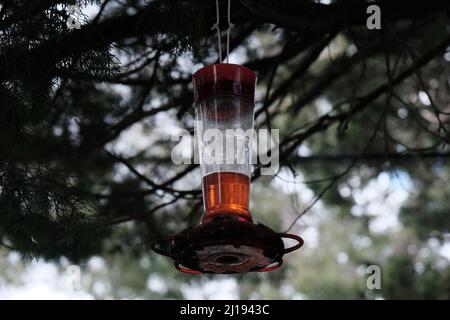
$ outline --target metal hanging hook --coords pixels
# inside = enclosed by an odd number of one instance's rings
[[[212,30],[217,30],[218,45],[219,55],[219,62],[222,63],[223,59],[222,54],[221,33],[219,23],[220,25],[220,17],[219,0],[216,0],[216,20],[215,25],[214,23],[211,29]],[[230,37],[230,32],[234,25],[231,21],[231,0],[228,0],[228,27],[226,31],[227,35],[226,54],[226,63],[229,63],[229,59]]]
[[[212,26],[211,30],[212,30],[216,29],[217,31],[218,40],[219,58],[220,64],[222,61],[222,53],[221,38],[221,34],[219,25],[220,21],[219,6],[219,0],[216,0],[216,23]]]
[[[230,38],[230,32],[231,30],[234,26],[235,25],[231,23],[231,0],[228,0],[228,22],[227,37],[227,41],[226,62],[229,63],[229,56]]]

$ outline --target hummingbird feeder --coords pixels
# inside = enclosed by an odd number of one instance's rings
[[[251,139],[241,133],[253,128],[254,106],[254,97],[256,81],[256,74],[246,67],[233,64],[215,64],[206,66],[195,73],[193,77],[197,134],[199,138],[200,164],[202,181],[204,212],[199,225],[189,227],[176,236],[170,236],[152,243],[151,247],[155,252],[172,258],[177,269],[183,272],[192,274],[213,273],[221,274],[271,271],[281,267],[283,260],[283,255],[299,248],[303,245],[303,239],[296,235],[276,232],[261,223],[255,223],[249,209],[249,202],[251,175]],[[206,143],[204,137],[212,129],[226,136],[229,129],[242,129],[233,138],[239,141],[237,153],[240,162],[234,156],[231,162],[226,152],[221,152],[225,143],[219,139]],[[211,161],[208,151],[212,144],[220,144],[214,155],[215,161]],[[293,247],[285,248],[282,238],[289,238],[298,241]],[[167,250],[161,248],[165,241]]]

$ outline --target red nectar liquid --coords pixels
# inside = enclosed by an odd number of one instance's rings
[[[249,209],[250,178],[246,175],[233,172],[219,172],[206,175],[203,179],[203,193],[205,209],[205,212],[202,218],[202,223],[207,222],[217,216],[230,214],[238,216],[240,220],[252,222],[252,218]]]

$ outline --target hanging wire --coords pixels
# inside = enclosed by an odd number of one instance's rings
[[[219,24],[220,23],[219,6],[219,0],[216,0],[216,23],[212,26],[211,30],[212,30],[216,29],[217,31],[218,41],[219,57],[219,61],[221,64],[222,60],[222,51],[221,40],[221,36]]]
[[[219,25],[220,23],[220,19],[219,0],[216,0],[216,23],[212,26],[211,30],[217,30],[218,45],[219,55],[219,62],[222,63],[223,59],[222,54],[221,33]],[[226,63],[229,63],[229,58],[230,38],[230,34],[231,30],[234,26],[234,25],[231,21],[231,0],[228,0],[228,27],[226,33],[227,33],[226,54]]]
[[[226,63],[229,63],[229,56],[230,38],[230,32],[231,30],[234,26],[235,25],[231,23],[231,0],[228,0],[228,21],[227,38],[227,44],[226,59]]]

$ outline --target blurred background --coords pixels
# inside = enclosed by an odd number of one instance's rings
[[[98,1],[3,1],[0,13],[0,136],[0,299],[450,299],[450,176],[448,135],[450,116],[450,43],[449,4],[442,0],[415,4],[403,2],[371,1],[381,7],[381,30],[369,30],[366,24],[368,1],[233,1],[229,62],[246,65],[258,74],[255,121],[257,128],[280,129],[280,170],[275,176],[260,176],[256,164],[251,192],[252,217],[278,231],[288,229],[304,238],[306,244],[298,251],[287,256],[281,270],[263,274],[191,276],[177,272],[169,259],[150,252],[149,242],[164,235],[176,233],[198,222],[202,212],[200,169],[195,165],[173,165],[170,156],[173,148],[182,148],[187,160],[192,156],[189,141],[171,141],[171,137],[183,129],[192,130],[194,122],[191,75],[205,65],[218,62],[217,36],[210,29],[215,19],[215,1],[102,0]],[[367,285],[369,265],[381,267],[381,289],[370,289]],[[220,1],[222,31],[227,29],[226,1]]]

